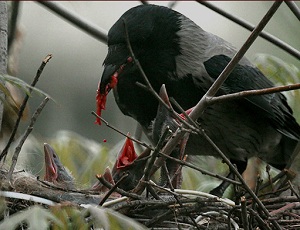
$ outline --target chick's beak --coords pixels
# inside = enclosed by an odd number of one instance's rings
[[[49,144],[45,143],[44,145],[45,161],[45,173],[44,180],[47,181],[51,182],[55,181],[58,175],[57,172],[57,166],[54,159],[54,155],[55,153],[51,146]]]

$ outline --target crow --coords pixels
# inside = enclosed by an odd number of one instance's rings
[[[108,53],[103,63],[104,69],[101,80],[99,83],[96,98],[98,106],[97,113],[101,116],[101,110],[105,109],[106,95],[113,89],[115,100],[122,113],[131,117],[140,123],[148,137],[153,141],[152,122],[155,120],[159,103],[152,93],[136,83],[146,84],[139,68],[135,62],[127,44],[128,40],[130,42],[134,55],[141,65],[144,72],[155,91],[159,93],[160,87],[164,84],[170,97],[174,98],[185,111],[196,105],[226,66],[237,51],[231,44],[217,36],[205,31],[191,20],[177,11],[161,6],[147,4],[135,7],[130,9],[121,16],[110,29],[108,35]],[[279,169],[285,168],[300,137],[300,126],[296,121],[284,95],[280,92],[266,95],[254,96],[219,102],[208,106],[197,121],[206,133],[233,163],[237,164],[238,169],[241,173],[245,170],[248,158],[256,156],[261,158],[271,165]],[[262,72],[252,65],[248,59],[243,57],[217,92],[217,96],[249,90],[269,88],[274,86],[272,82],[265,77]],[[186,147],[186,153],[190,155],[205,155],[218,156],[218,152],[200,135],[196,138],[190,138]],[[95,121],[100,125],[100,119]]]

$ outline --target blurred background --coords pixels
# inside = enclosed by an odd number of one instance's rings
[[[94,124],[95,117],[91,113],[95,108],[95,99],[98,82],[102,73],[102,64],[107,52],[106,44],[100,42],[67,22],[37,2],[20,2],[20,10],[18,20],[18,31],[19,37],[18,56],[15,62],[15,75],[30,84],[43,58],[48,54],[53,54],[53,57],[47,65],[36,87],[49,94],[55,100],[48,103],[34,127],[33,136],[39,140],[37,148],[41,149],[42,143],[55,138],[62,141],[61,134],[66,132],[61,130],[71,131],[93,142],[99,148],[110,149],[125,138],[104,125],[100,126]],[[174,3],[173,8],[191,19],[204,29],[223,38],[239,48],[249,36],[250,32],[198,3],[190,1],[183,1]],[[59,2],[59,3],[107,31],[121,15],[131,7],[142,4],[138,1],[94,1],[90,2],[84,1],[69,2]],[[299,22],[284,2],[264,30],[276,36],[297,49],[300,47],[299,30]],[[253,24],[257,24],[273,3],[268,1],[226,2],[220,2],[214,1],[213,4],[233,15],[240,17]],[[300,61],[265,40],[258,38],[245,56],[257,64],[266,60],[262,54],[272,55],[300,69]],[[135,133],[136,123],[130,118],[124,116],[117,107],[112,93],[108,96],[107,109],[103,112],[103,116],[110,124],[125,132]],[[39,104],[43,97],[35,93],[30,99],[29,104],[31,114]],[[175,2],[149,2],[167,6]],[[93,144],[87,144],[90,148]]]

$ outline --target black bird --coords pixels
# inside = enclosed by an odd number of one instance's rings
[[[155,119],[159,101],[148,91],[138,86],[136,82],[145,83],[137,66],[134,62],[127,46],[127,38],[130,41],[134,54],[139,61],[146,75],[156,92],[160,90],[162,84],[165,84],[169,96],[174,98],[185,110],[192,108],[199,101],[228,63],[236,52],[235,48],[230,44],[217,36],[205,31],[188,18],[180,13],[165,7],[153,5],[140,5],[126,11],[108,32],[108,54],[104,61],[104,70],[98,90],[97,98],[99,115],[105,107],[105,101],[108,93],[113,88],[115,99],[121,111],[139,122],[151,139],[151,122]],[[284,95],[280,93],[268,94],[270,95],[254,96],[240,99],[225,101],[208,106],[197,121],[208,135],[227,156],[237,165],[240,172],[244,171],[248,157],[257,156],[279,169],[284,169],[300,137],[300,128],[295,119]],[[253,89],[260,89],[273,87],[272,83],[244,57],[238,64],[220,89],[216,95],[223,95]],[[219,156],[216,152],[202,136],[198,138],[190,138],[187,145],[186,152],[191,155],[206,155]],[[128,38],[125,32],[125,25],[128,30]]]

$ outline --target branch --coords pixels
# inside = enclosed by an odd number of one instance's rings
[[[15,150],[14,154],[12,158],[12,163],[9,171],[7,176],[8,180],[11,180],[14,169],[16,165],[19,154],[24,143],[26,139],[33,129],[33,125],[34,125],[38,117],[48,101],[49,101],[49,98],[47,97],[46,96],[33,115],[31,119],[31,121],[27,129],[24,134]]]
[[[228,64],[213,84],[206,93],[201,99],[190,114],[189,116],[195,121],[202,113],[208,104],[208,99],[214,96],[223,83],[227,78],[235,66],[241,59],[253,43],[259,34],[272,17],[279,7],[283,1],[274,2],[272,6],[250,35],[244,44]],[[243,184],[245,188],[250,194],[253,198],[256,201],[267,217],[270,215],[268,211],[254,193],[248,186],[243,179],[234,166],[230,162],[229,160],[210,139],[203,131],[203,133],[206,137],[213,145],[220,155],[223,160],[229,165],[230,169],[236,174],[239,179]],[[178,140],[182,135],[180,133],[170,140],[165,147],[166,148],[173,145],[172,141],[173,142]],[[274,219],[272,222],[277,229],[281,229],[278,224]]]
[[[9,27],[8,42],[8,50],[10,53],[10,49],[15,37],[16,30],[17,24],[17,20],[19,12],[19,9],[20,1],[15,1],[11,2],[11,15],[9,23]]]
[[[280,92],[293,90],[300,89],[300,83],[297,83],[295,84],[283,86],[280,86],[268,88],[256,90],[248,90],[240,92],[224,95],[219,96],[215,97],[212,97],[207,100],[209,100],[208,104],[213,103],[221,102],[225,100],[229,100],[241,98],[249,96],[259,95],[270,94]]]
[[[91,113],[98,118],[108,127],[120,134],[124,136],[125,137],[126,137],[139,144],[142,146],[143,146],[152,150],[154,150],[152,146],[145,144],[147,143],[142,142],[139,140],[130,136],[125,133],[121,131],[117,128],[109,124],[105,119],[101,117],[93,111]]]
[[[202,173],[202,174],[207,175],[223,180],[227,181],[233,184],[240,185],[241,185],[241,183],[236,181],[214,173],[212,173],[206,170],[200,168],[188,162],[177,159],[170,156],[160,151],[159,154],[164,157],[174,161],[175,162],[180,164],[191,168]],[[109,124],[107,121],[98,115],[93,111],[92,110],[92,114],[97,117],[108,127],[112,129],[125,137],[126,137],[139,144],[153,151],[155,150],[152,146],[140,141],[136,139],[131,136],[129,136],[123,132]]]
[[[286,4],[298,19],[300,22],[300,11],[298,7],[294,1],[285,1]]]
[[[7,74],[7,70],[8,56],[7,52],[8,32],[8,19],[7,2],[1,0],[0,5],[0,74],[3,75]],[[0,104],[0,132],[2,129],[2,121],[3,117],[4,107],[3,101],[5,101],[5,95],[1,89],[0,92],[0,99],[1,97]],[[3,81],[0,81],[0,85],[5,86]]]
[[[241,18],[239,18],[215,6],[209,2],[205,1],[202,1],[198,0],[197,2],[216,12],[221,15],[248,30],[252,32],[255,27],[252,24]],[[260,31],[262,32],[258,35],[261,37],[275,45],[288,53],[298,59],[300,59],[300,52],[296,49],[281,40],[273,35],[264,31]],[[294,4],[296,4],[291,1],[285,1],[287,5],[291,8],[290,5]],[[297,17],[298,17],[296,13],[292,10]],[[294,6],[291,7],[295,8]]]
[[[98,40],[103,43],[107,44],[107,31],[106,31],[95,24],[83,18],[79,15],[69,10],[65,7],[59,3],[51,1],[38,1],[36,2],[46,7],[54,12],[69,22],[82,30]]]
[[[3,150],[0,156],[0,161],[4,158],[6,157],[8,150],[10,146],[14,140],[17,130],[19,126],[20,121],[23,115],[23,113],[26,107],[26,105],[29,99],[29,97],[33,89],[31,88],[29,88],[29,93],[25,96],[21,105],[18,113],[18,117],[16,121],[15,125],[12,131],[11,135],[7,144]],[[32,83],[31,84],[32,87],[35,87],[42,73],[44,68],[49,61],[52,57],[52,54],[48,54],[44,59],[41,64]]]
[[[127,192],[117,187],[113,187],[115,186],[111,184],[103,177],[98,175],[96,177],[103,185],[109,189],[112,189],[113,188],[115,192],[116,192],[122,195],[123,196],[129,197],[133,199],[142,200],[143,198],[143,197],[138,195],[134,193]]]

